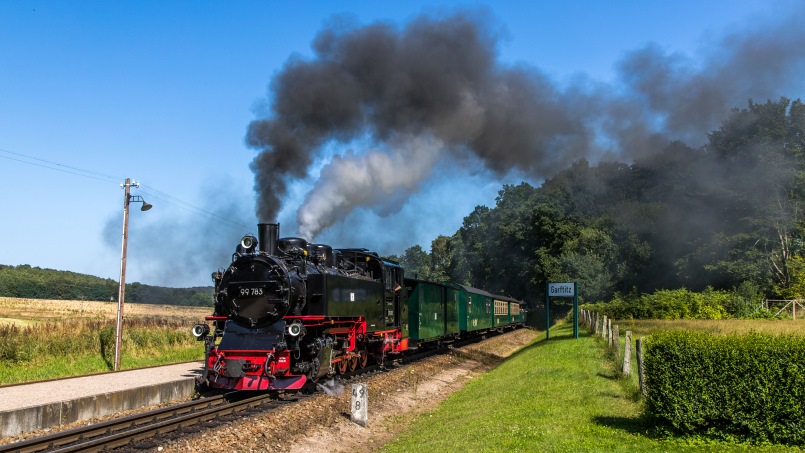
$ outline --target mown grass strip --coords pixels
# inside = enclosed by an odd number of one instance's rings
[[[636,397],[632,380],[620,380],[611,359],[599,339],[584,334],[577,340],[572,339],[572,326],[566,325],[551,329],[551,340],[540,339],[519,351],[490,372],[468,383],[464,389],[452,395],[435,410],[415,419],[395,441],[384,447],[383,451],[390,452],[426,451],[433,452],[477,451],[482,452],[537,451],[541,452],[662,451],[792,451],[788,446],[752,446],[692,437],[674,437],[668,434],[661,435],[642,415],[642,405]]]

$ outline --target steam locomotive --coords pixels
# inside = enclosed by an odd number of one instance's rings
[[[257,237],[248,234],[238,244],[227,269],[213,273],[215,305],[213,315],[206,317],[208,323],[193,326],[193,334],[205,344],[205,368],[200,383],[213,388],[240,390],[297,390],[311,382],[364,367],[371,362],[380,364],[405,352],[465,336],[524,325],[525,309],[520,301],[455,283],[435,283],[405,277],[403,268],[371,251],[357,248],[335,249],[325,244],[310,244],[304,239],[295,237],[279,238],[279,224],[259,224]]]

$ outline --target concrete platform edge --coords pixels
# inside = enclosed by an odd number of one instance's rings
[[[149,386],[145,386],[43,405],[29,407],[8,411],[0,412],[0,436],[10,436],[37,430],[55,427],[120,412],[158,404],[167,403],[192,396],[195,389],[195,378],[188,378]]]

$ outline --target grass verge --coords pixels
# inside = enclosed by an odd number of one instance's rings
[[[633,379],[622,379],[600,340],[584,334],[578,340],[572,339],[572,326],[563,325],[552,329],[551,340],[546,342],[543,337],[513,355],[490,372],[472,381],[462,390],[454,394],[435,410],[414,420],[395,441],[385,446],[383,452],[425,451],[434,452],[475,451],[483,452],[534,451],[544,452],[653,451],[792,451],[791,446],[754,446],[696,437],[678,437],[656,430],[651,422],[642,416],[642,408]]]
[[[12,325],[0,325],[0,385],[73,376],[113,370],[115,342],[115,331],[114,320],[66,320],[58,323],[50,322],[20,327]],[[156,317],[148,318],[135,318],[127,322],[123,332],[121,369],[128,369],[193,360],[201,360],[203,356],[203,345],[195,340],[185,322]]]

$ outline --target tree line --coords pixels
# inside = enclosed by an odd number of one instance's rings
[[[546,282],[578,281],[581,300],[588,302],[608,301],[620,294],[638,294],[679,287],[701,292],[708,288],[787,298],[805,295],[805,217],[803,213],[805,187],[805,104],[785,98],[732,110],[719,129],[708,134],[707,143],[697,149],[676,141],[658,150],[645,150],[634,163],[578,161],[537,188],[527,183],[502,186],[493,207],[477,206],[453,235],[434,238],[429,252],[416,244],[401,255],[388,257],[403,263],[409,276],[438,281],[450,280],[533,301],[542,299]]]
[[[23,265],[16,266],[0,265],[0,296],[41,299],[70,300],[117,301],[119,285],[117,281],[74,272],[45,269]],[[174,288],[146,285],[135,282],[126,284],[126,302],[151,304],[158,304],[192,306],[212,306],[213,287]]]

